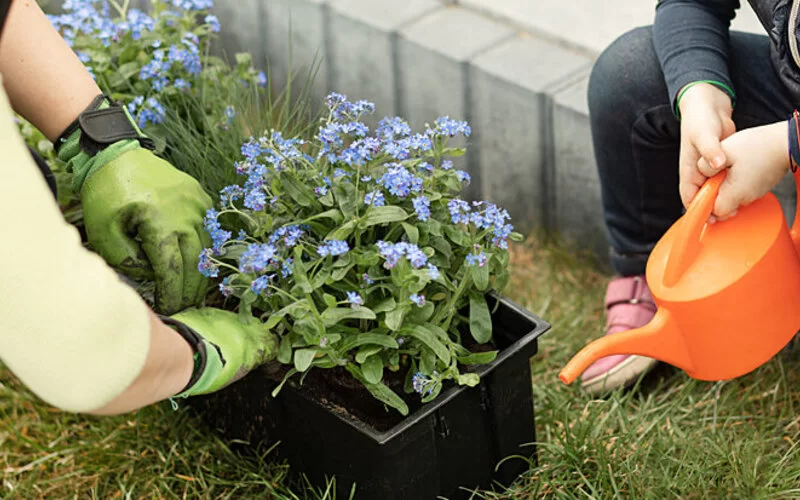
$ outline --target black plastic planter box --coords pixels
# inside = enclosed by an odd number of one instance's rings
[[[229,440],[242,440],[253,446],[279,444],[276,453],[289,461],[292,472],[305,474],[313,483],[324,486],[326,478],[335,477],[339,498],[347,499],[355,482],[355,499],[434,499],[438,496],[453,499],[470,496],[468,490],[490,487],[495,483],[507,485],[531,466],[522,456],[536,461],[534,411],[531,383],[530,358],[537,353],[537,338],[549,329],[550,325],[502,296],[495,311],[496,296],[490,295],[488,299],[493,315],[494,339],[500,351],[495,361],[476,370],[482,382],[474,388],[455,386],[443,391],[436,400],[423,406],[386,432],[380,432],[360,421],[334,412],[299,387],[294,377],[274,400],[270,395],[275,383],[255,372],[217,394],[195,399],[194,404],[207,422]]]

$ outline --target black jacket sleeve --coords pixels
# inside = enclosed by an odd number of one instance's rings
[[[663,71],[671,103],[675,112],[679,90],[685,85],[695,81],[711,81],[728,93],[735,105],[735,90],[731,81],[728,68],[730,22],[735,16],[740,4],[738,0],[660,0],[657,5],[653,33],[655,49]]]

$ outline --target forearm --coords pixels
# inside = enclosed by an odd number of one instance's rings
[[[704,1],[674,0],[661,0],[656,9],[656,16],[653,30],[654,46],[661,64],[673,109],[681,91],[687,84],[698,81],[712,81],[727,92],[732,101],[735,99],[735,91],[729,75],[728,63],[729,47],[729,26],[739,5],[738,0],[708,0]]]
[[[144,372],[157,345],[151,345],[151,315],[145,302],[108,267],[102,259],[84,248],[77,230],[66,222],[14,124],[8,99],[0,89],[0,151],[3,157],[0,172],[8,182],[0,182],[0,241],[7,243],[0,246],[0,317],[4,318],[0,332],[0,359],[32,392],[51,405],[71,412],[85,412],[104,407],[119,397]]]
[[[78,116],[101,91],[89,73],[66,42],[55,29],[34,0],[13,0],[0,42],[0,67],[6,92],[14,110],[34,125],[52,141]]]
[[[156,315],[150,312],[150,347],[144,367],[132,384],[123,392],[109,403],[98,409],[88,412],[97,415],[113,415],[128,412],[161,401],[177,394],[186,386],[192,374],[193,366],[193,353],[191,348],[181,335],[161,322]]]

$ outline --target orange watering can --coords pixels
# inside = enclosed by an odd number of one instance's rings
[[[727,380],[749,373],[769,360],[788,344],[800,328],[800,195],[797,204],[793,226],[789,229],[777,198],[771,192],[747,206],[740,207],[737,216],[714,224],[707,224],[720,186],[728,172],[724,170],[704,183],[685,213],[664,235],[654,248],[647,262],[646,278],[658,309],[651,322],[640,328],[605,336],[588,344],[561,371],[559,378],[568,385],[596,360],[610,355],[625,354],[640,355],[660,360],[682,369],[692,378],[709,381]],[[793,176],[800,194],[800,171]]]

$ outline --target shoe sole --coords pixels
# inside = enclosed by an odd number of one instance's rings
[[[593,396],[597,396],[601,394],[610,392],[620,387],[627,387],[637,380],[640,376],[650,371],[658,364],[658,360],[641,356],[632,355],[627,359],[620,363],[604,374],[583,381],[581,385],[582,389]]]

